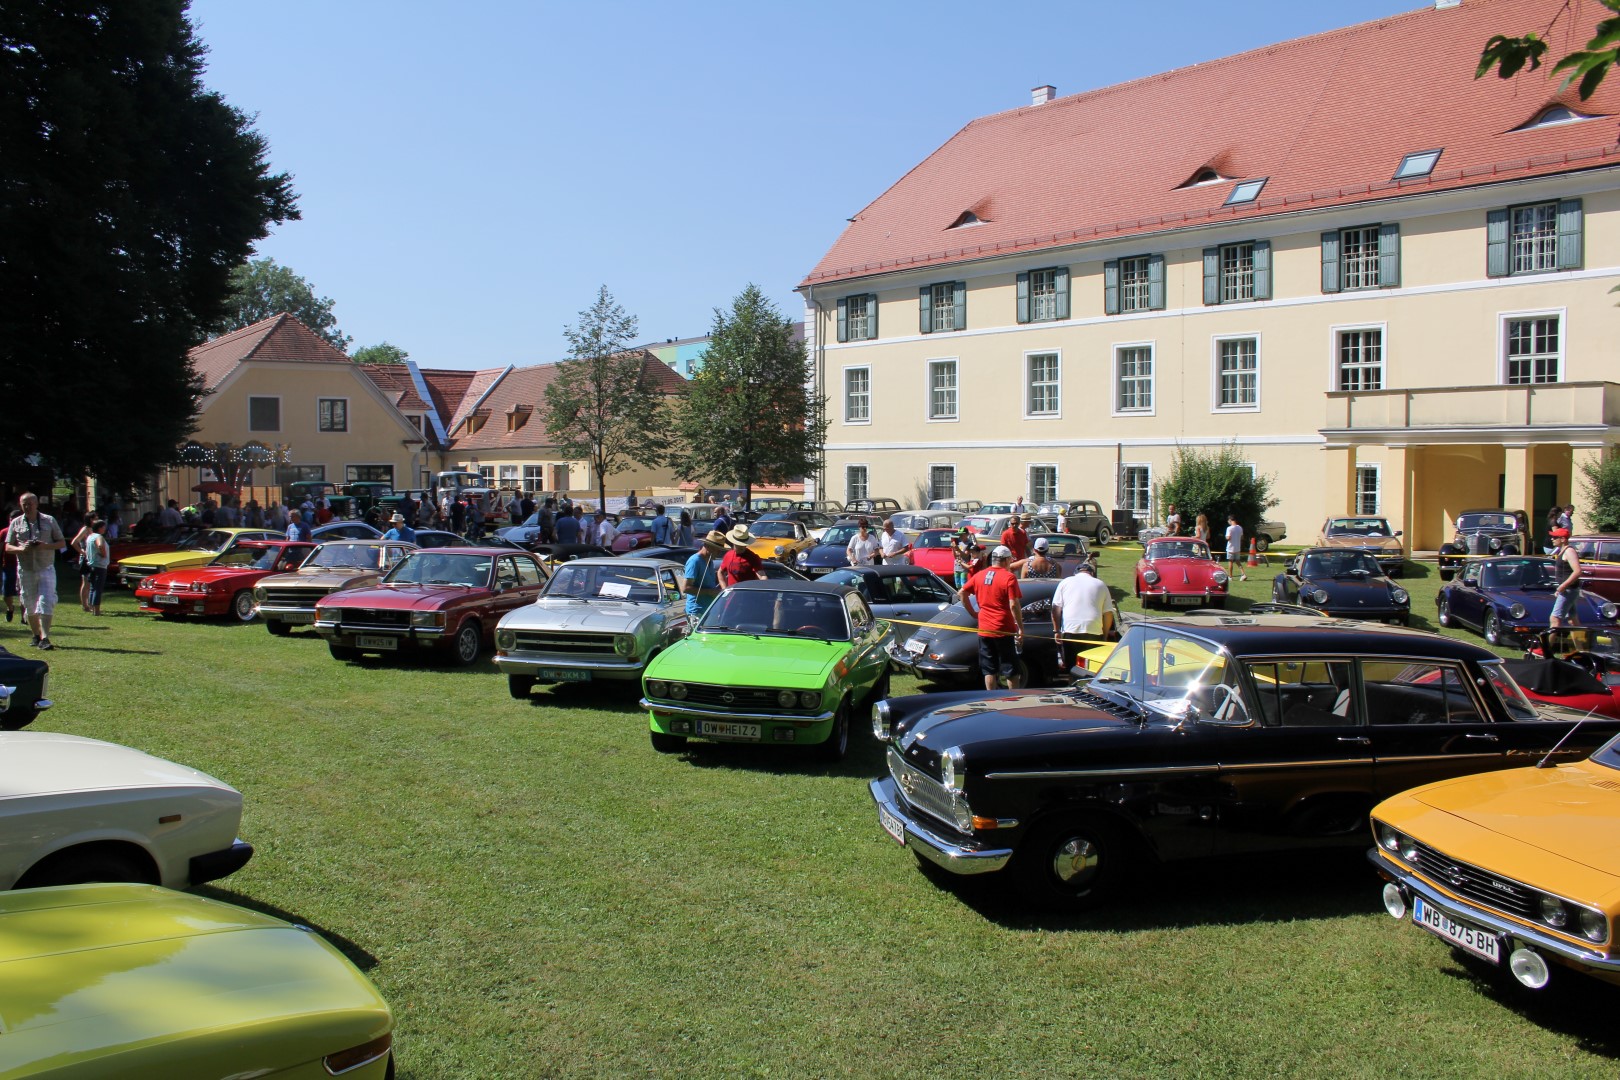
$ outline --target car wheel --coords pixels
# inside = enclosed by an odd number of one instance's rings
[[[523,675],[508,675],[509,692],[512,698],[520,700],[527,700],[536,681],[535,676]]]
[[[842,700],[833,718],[833,727],[826,740],[816,748],[823,760],[834,761],[841,760],[847,753],[850,735],[849,704],[847,700]]]
[[[1096,543],[1100,545],[1104,545],[1110,542],[1112,537],[1111,529],[1106,525],[1099,525],[1096,532],[1095,537]]]
[[[1286,589],[1279,584],[1274,584],[1272,592],[1272,600],[1276,603],[1288,603]]]
[[[328,642],[329,653],[333,659],[341,661],[351,661],[358,660],[361,655],[361,651],[353,647],[341,645],[333,642]]]
[[[0,714],[0,730],[12,731],[21,729],[31,723],[38,716],[38,710],[31,706],[26,707],[13,704],[6,712]]]
[[[1257,534],[1255,540],[1257,551],[1263,553],[1268,551],[1271,543],[1269,536],[1262,534]]]
[[[1116,890],[1127,875],[1130,861],[1128,843],[1120,830],[1106,820],[1090,815],[1063,815],[1037,824],[1018,848],[1011,865],[1013,881],[1027,899],[1047,908],[1079,909],[1094,906]]]
[[[1437,622],[1443,627],[1451,627],[1455,625],[1455,621],[1450,611],[1448,597],[1443,594],[1437,598]]]
[[[54,853],[30,869],[16,883],[16,888],[31,888],[102,882],[122,882],[160,884],[149,860],[137,856],[132,852],[108,847],[86,846]]]
[[[452,647],[452,661],[459,666],[469,666],[477,662],[482,643],[480,624],[474,619],[468,619],[461,624],[456,633]]]
[[[235,594],[232,601],[231,612],[234,618],[240,622],[250,622],[256,615],[252,594],[250,590],[241,590]]]
[[[886,666],[884,672],[876,681],[866,700],[866,704],[870,706],[890,696],[891,688],[891,670]]]
[[[274,636],[284,636],[290,634],[291,630],[291,624],[276,620],[266,619],[265,624],[266,628],[269,633]]]
[[[681,752],[685,747],[687,740],[684,736],[672,735],[655,731],[650,731],[650,739],[652,747],[656,752],[668,754]]]
[[[1493,646],[1502,645],[1502,635],[1499,616],[1494,609],[1488,609],[1485,614],[1483,624],[1483,635],[1487,643]]]

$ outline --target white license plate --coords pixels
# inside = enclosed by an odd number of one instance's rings
[[[885,831],[898,843],[904,846],[905,842],[905,831],[903,822],[885,807],[879,804],[878,809],[880,822]]]
[[[178,605],[180,602],[180,597],[172,595],[164,595],[160,594],[152,597],[153,602],[160,605]]]
[[[905,647],[906,651],[914,656],[921,655],[924,651],[926,647],[926,643],[919,637],[913,637],[906,642]]]
[[[397,650],[398,646],[398,640],[392,637],[373,635],[361,635],[356,637],[356,647],[364,649]]]
[[[592,673],[586,670],[540,668],[537,673],[537,677],[542,680],[561,682],[589,682],[592,678]]]
[[[1177,595],[1168,597],[1170,603],[1174,606],[1198,606],[1204,603],[1204,598],[1200,596],[1191,596]]]
[[[759,740],[761,732],[761,725],[726,722],[708,721],[699,720],[697,724],[697,733],[704,736],[752,740]]]
[[[1494,963],[1500,963],[1501,942],[1498,936],[1484,930],[1453,920],[1450,916],[1419,898],[1414,898],[1413,915],[1414,922],[1426,929],[1466,950]]]

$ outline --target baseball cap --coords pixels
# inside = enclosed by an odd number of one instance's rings
[[[1006,545],[999,545],[992,551],[992,560],[1010,559],[1013,556],[1011,551]]]
[[[1034,542],[1034,549],[1037,551],[1044,551],[1048,549],[1048,540],[1044,537],[1039,537]]]
[[[1556,527],[1550,530],[1550,536],[1554,538],[1567,538],[1571,535],[1570,530],[1560,527]]]

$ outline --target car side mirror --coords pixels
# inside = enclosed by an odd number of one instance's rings
[[[1394,534],[1396,538],[1403,536],[1403,530],[1396,530]]]

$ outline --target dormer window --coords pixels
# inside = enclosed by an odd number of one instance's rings
[[[981,223],[981,219],[970,210],[961,213],[949,228],[953,229],[966,227],[976,225]]]
[[[1241,181],[1234,186],[1224,205],[1236,205],[1248,203],[1255,201],[1269,178],[1260,178],[1258,179]]]
[[[468,434],[473,434],[478,432],[483,427],[489,416],[488,411],[481,411],[468,415],[465,420],[465,426]]]
[[[1523,131],[1574,123],[1593,118],[1591,116],[1577,112],[1569,107],[1559,104],[1549,106],[1538,113],[1528,121],[1514,130]]]
[[[526,425],[532,413],[532,406],[520,405],[507,412],[508,432],[518,431]]]
[[[1443,148],[1407,154],[1403,158],[1392,179],[1397,180],[1423,178],[1431,174],[1443,152]]]
[[[1222,183],[1232,179],[1221,174],[1214,168],[1204,167],[1197,171],[1178,187],[1182,189],[1200,187]]]

